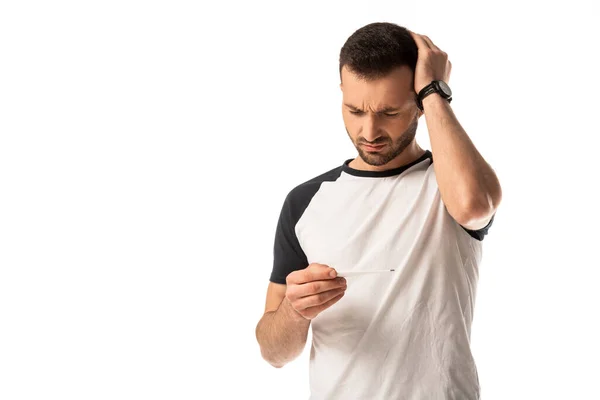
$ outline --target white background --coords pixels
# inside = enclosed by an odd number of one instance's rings
[[[501,179],[505,197],[485,244],[471,341],[485,399],[600,399],[598,383],[600,292],[598,288],[598,128],[597,1],[479,3],[418,1],[268,2],[122,1],[94,2],[3,1],[0,10],[0,399],[306,399],[308,395],[308,346],[301,357],[279,370],[261,359],[253,331],[262,314],[271,265],[275,226],[284,197],[290,189],[356,155],[343,127],[338,72],[339,51],[348,36],[370,22],[394,22],[430,37],[452,60],[453,109],[471,138]],[[416,140],[430,149],[424,117]]]

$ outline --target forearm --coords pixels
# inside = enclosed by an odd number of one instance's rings
[[[300,355],[304,348],[306,343],[310,321],[304,318],[293,309],[286,297],[276,311],[266,312],[259,322],[256,328],[256,337],[259,344],[263,358],[272,365],[279,368],[291,361]]]
[[[458,221],[465,224],[469,224],[476,220],[489,217],[497,207],[501,199],[501,189],[497,176],[493,170],[480,154],[458,121],[451,108],[449,103],[436,94],[425,97],[423,103],[434,161],[434,168],[441,196],[450,214]]]

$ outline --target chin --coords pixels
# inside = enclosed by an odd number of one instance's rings
[[[382,166],[388,163],[393,159],[392,155],[388,153],[384,154],[374,154],[366,153],[359,149],[359,154],[362,160],[367,164],[373,166]]]

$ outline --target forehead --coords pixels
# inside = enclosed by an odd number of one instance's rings
[[[366,80],[361,78],[344,66],[341,75],[342,80],[341,89],[342,87],[344,101],[358,107],[365,105],[396,106],[403,106],[405,103],[414,101],[413,73],[410,68],[406,66],[398,67],[385,76],[374,80]]]

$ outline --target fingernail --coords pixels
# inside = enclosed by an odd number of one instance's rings
[[[335,270],[332,270],[329,275],[331,276],[329,277],[336,277],[337,274]]]

